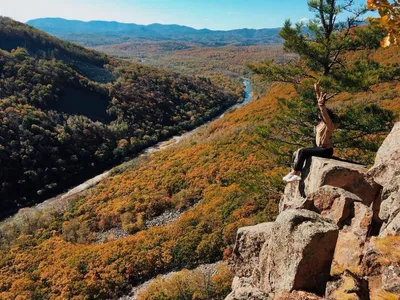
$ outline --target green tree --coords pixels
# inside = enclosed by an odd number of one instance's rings
[[[250,69],[268,82],[282,82],[292,84],[296,91],[296,96],[289,99],[280,98],[278,112],[274,121],[267,126],[260,127],[258,131],[261,137],[260,141],[277,154],[278,160],[286,161],[295,148],[310,146],[314,137],[313,128],[316,122],[316,98],[313,89],[313,82],[319,81],[322,87],[327,93],[327,100],[331,99],[343,92],[357,92],[370,90],[372,85],[389,80],[393,80],[398,71],[396,67],[384,67],[370,58],[370,52],[380,46],[380,42],[385,34],[384,30],[377,26],[360,26],[363,20],[362,16],[366,11],[366,7],[356,7],[354,0],[337,1],[333,0],[312,0],[307,3],[311,11],[315,12],[315,17],[306,24],[301,22],[293,26],[290,20],[286,21],[280,35],[284,41],[284,50],[298,54],[298,58],[279,65],[273,61],[266,61],[260,64],[249,65]],[[362,103],[346,107],[342,106],[337,113],[341,116],[340,127],[336,136],[336,148],[340,150],[340,155],[352,159],[357,158],[359,162],[370,163],[382,139],[391,128],[394,120],[393,114],[372,104]],[[390,76],[386,74],[389,69]]]

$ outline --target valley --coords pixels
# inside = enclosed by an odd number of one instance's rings
[[[220,119],[178,144],[127,165],[116,172],[93,188],[74,197],[69,202],[66,213],[56,209],[26,216],[18,222],[9,224],[2,229],[4,251],[15,234],[19,235],[24,232],[24,236],[39,242],[29,261],[43,251],[56,251],[51,264],[42,259],[39,269],[46,268],[51,273],[60,271],[69,273],[54,275],[60,279],[73,276],[67,266],[60,268],[58,255],[72,255],[70,262],[74,265],[80,261],[88,265],[97,264],[96,273],[106,281],[100,284],[97,280],[94,288],[103,290],[110,298],[120,294],[129,286],[128,282],[144,281],[159,273],[184,266],[189,267],[220,260],[222,256],[222,238],[232,239],[234,235],[234,226],[227,226],[233,222],[244,224],[251,221],[253,216],[246,217],[248,208],[260,217],[273,216],[274,202],[270,202],[277,194],[267,188],[267,183],[272,181],[273,170],[264,173],[268,162],[257,147],[249,142],[255,137],[253,131],[248,131],[246,123],[248,119],[261,121],[270,114],[266,101],[255,100]],[[185,210],[198,202],[194,209],[188,211],[177,220],[166,225],[145,229],[145,220],[149,220],[172,208],[181,211]],[[93,244],[97,234],[115,227],[121,227],[130,233],[129,237],[100,244]],[[85,282],[81,288],[73,282],[61,290],[57,288],[53,291],[67,297],[69,289],[74,294],[90,293],[89,277],[82,275],[81,279]],[[107,273],[120,266],[127,269],[109,282]],[[54,230],[61,234],[51,237],[45,233]],[[195,248],[203,240],[204,249],[197,252]],[[114,290],[115,280],[122,280],[120,288]],[[105,270],[101,265],[107,261],[111,263]],[[149,263],[159,265],[153,272]],[[16,280],[10,273],[4,272],[9,279]],[[15,253],[5,257],[12,259],[18,251],[15,247]],[[218,234],[206,233],[217,228]],[[44,235],[38,236],[38,225]],[[1,277],[1,282],[9,282],[5,277]],[[110,210],[115,212],[114,216],[108,214]],[[204,216],[208,216],[206,221],[200,221]],[[125,281],[128,274],[133,278]],[[43,292],[53,293],[46,288]],[[242,111],[248,105],[250,110]],[[120,186],[114,192],[115,184]],[[132,181],[120,185],[128,179]],[[177,244],[170,242],[172,237]],[[74,247],[65,247],[68,243]],[[230,199],[227,203],[222,198]],[[236,147],[238,141],[242,146]]]
[[[146,148],[140,152],[134,160],[126,162],[91,178],[64,193],[50,199],[42,201],[41,203],[29,208],[22,209],[13,216],[11,216],[0,222],[0,230],[13,222],[19,222],[26,218],[31,218],[46,211],[50,211],[56,208],[60,213],[64,209],[68,208],[68,202],[71,198],[75,197],[86,190],[93,187],[120,169],[124,169],[128,165],[135,164],[135,160],[145,160],[148,155],[165,150],[190,138],[198,132],[209,126],[229,113],[248,103],[252,98],[252,90],[250,80],[243,78],[244,92],[244,100],[240,103],[233,105],[212,120],[194,129],[184,133],[178,136],[174,136],[166,141],[162,141],[153,146]]]
[[[109,173],[107,172],[92,179],[84,184],[73,189],[69,192],[60,196],[40,204],[33,208],[22,209],[15,217],[2,223],[1,229],[2,249],[7,251],[17,236],[27,235],[35,239],[40,236],[36,235],[37,230],[44,232],[46,231],[49,232],[54,229],[60,233],[64,232],[61,238],[70,243],[78,243],[82,246],[86,245],[90,247],[108,247],[112,243],[125,243],[124,239],[130,239],[135,240],[138,238],[137,234],[141,232],[144,233],[148,231],[150,232],[154,231],[157,232],[160,228],[165,227],[175,226],[184,215],[193,213],[198,214],[201,206],[198,200],[202,193],[200,190],[196,191],[198,187],[191,191],[193,187],[187,191],[187,195],[183,197],[181,203],[177,202],[173,205],[167,203],[163,204],[164,200],[158,204],[156,199],[152,199],[148,204],[159,206],[155,211],[145,215],[140,212],[141,217],[137,215],[139,223],[143,221],[143,225],[131,223],[133,219],[127,223],[121,219],[112,221],[103,227],[99,230],[91,227],[92,226],[86,227],[89,223],[78,221],[68,221],[62,217],[68,215],[75,210],[75,206],[83,199],[87,197],[97,190],[99,186],[121,173],[124,173],[129,170],[134,170],[140,166],[144,168],[143,170],[147,169],[147,162],[153,160],[153,156],[167,153],[163,155],[170,155],[171,151],[178,153],[182,151],[178,149],[185,149],[186,145],[196,145],[196,141],[206,132],[214,132],[215,129],[209,130],[214,127],[224,119],[233,114],[237,114],[236,112],[241,105],[247,104],[251,97],[252,92],[250,80],[245,79],[245,99],[242,103],[235,105],[234,102],[233,112],[226,114],[223,113],[219,119],[210,124],[205,125],[193,131],[191,131],[181,136],[176,136],[168,141],[159,143],[157,146],[149,148],[140,156],[136,159],[130,162],[128,162],[113,170]],[[125,281],[116,291],[112,287],[114,283],[104,285],[104,295],[122,295],[129,292],[128,290],[131,282],[136,281],[144,281],[151,278],[155,275],[154,271],[148,273],[148,269],[144,274],[131,280]],[[178,270],[183,266],[193,267],[199,264],[195,258],[192,262],[180,262],[179,258],[176,262],[172,262],[165,261],[166,265],[162,268],[166,271],[173,269]],[[241,70],[236,73],[233,73],[237,84],[235,88],[233,89],[228,85],[222,85],[226,90],[234,90],[235,95],[242,95],[243,85],[241,77],[244,69],[241,66]],[[96,244],[97,237],[103,233],[112,232],[116,228],[121,228],[117,230],[123,230],[124,234],[115,240],[111,236],[107,236],[103,244]],[[163,221],[159,221],[151,226],[147,226],[154,220],[171,210],[178,212],[178,216],[166,223]],[[46,288],[43,291],[43,293],[39,291],[34,293],[39,297],[52,297],[60,292],[54,290],[55,294]],[[165,187],[167,192],[166,196],[162,191],[162,197],[167,196],[167,199],[178,192],[180,188],[177,186],[176,188],[172,187]],[[146,181],[145,176],[139,175],[137,178],[152,185],[154,181],[154,176],[149,174],[152,178]],[[102,87],[101,82],[97,87],[96,81],[89,81],[89,85],[93,84],[93,88],[90,89],[97,92],[99,87]],[[0,281],[7,285],[5,277],[2,275],[10,274],[3,269]],[[81,68],[86,65],[78,64],[75,63],[71,66],[80,72]],[[223,67],[216,73],[222,78],[227,67]],[[76,291],[72,293],[77,295],[85,292],[79,288],[74,284]],[[210,258],[202,261],[205,263],[216,262],[215,258]],[[72,295],[68,296],[66,295],[70,292],[61,292],[62,297],[74,297]],[[149,193],[157,192],[153,188],[149,186]],[[47,232],[42,237],[49,242]],[[93,74],[92,80],[97,80],[96,73],[95,71]],[[3,297],[8,297],[9,294],[1,294],[0,298]],[[147,72],[153,69],[149,67],[145,69]],[[203,182],[201,189],[205,188],[205,182]],[[145,191],[139,193],[145,197]],[[113,125],[116,120],[112,120],[110,124]],[[64,111],[63,114],[67,114],[72,112]],[[218,260],[221,260],[221,254],[219,254]],[[101,94],[106,95],[108,94],[101,91]],[[103,289],[102,284],[97,287]],[[204,66],[204,70],[206,71],[208,67]],[[86,70],[91,70],[91,68],[83,68]],[[108,66],[105,70],[111,70]],[[238,98],[234,98],[236,102],[238,102]],[[129,214],[123,214],[125,218]],[[216,249],[219,253],[222,249]],[[215,85],[221,87],[220,83]],[[122,67],[120,71],[125,71]],[[199,172],[204,172],[200,168]],[[23,293],[21,290],[17,294]],[[169,179],[165,178],[167,183]],[[85,291],[87,286],[85,282]],[[7,256],[6,260],[11,257]],[[17,279],[12,276],[10,278]],[[90,74],[85,71],[85,74]],[[78,225],[79,222],[83,225]],[[163,226],[158,225],[163,223]],[[28,54],[22,53],[26,56]],[[221,111],[224,112],[226,108]],[[126,151],[124,155],[128,154]],[[160,174],[163,178],[165,176]],[[197,202],[199,204],[194,206]],[[192,207],[193,205],[193,209],[188,209]],[[132,216],[136,214],[133,212]],[[37,255],[32,253],[35,257]],[[158,151],[162,149],[164,151]],[[115,282],[113,278],[112,282]],[[145,144],[143,146],[145,149]],[[180,159],[176,161],[177,163]]]
[[[0,16],[0,300],[104,299],[137,300],[259,300],[350,299],[393,300],[399,295],[399,241],[398,145],[400,106],[400,55],[397,46],[380,47],[387,33],[381,26],[365,23],[360,14],[332,2],[320,0],[308,3],[311,12],[325,9],[306,25],[285,21],[282,28],[223,30],[195,29],[187,26],[154,24],[146,25],[104,21],[75,21],[59,18],[32,19],[25,24]],[[301,170],[298,182],[287,183],[281,179],[289,171],[294,151],[313,145],[316,140],[315,127],[324,124],[332,130],[334,157],[308,159]],[[336,15],[345,14],[348,22],[339,22]],[[325,96],[316,96],[316,82]],[[333,113],[319,115],[326,105]]]
[[[0,178],[3,183],[0,192],[2,200],[1,218],[21,207],[28,206],[57,194],[63,190],[123,161],[126,157],[133,156],[143,149],[178,133],[189,130],[209,120],[232,105],[243,100],[243,89],[235,91],[219,87],[204,79],[186,76],[177,73],[117,60],[107,56],[58,39],[30,27],[6,18],[0,18],[0,41],[0,66],[2,73],[0,94],[2,98],[1,117],[4,121],[0,129],[2,150],[0,158],[3,169]]]

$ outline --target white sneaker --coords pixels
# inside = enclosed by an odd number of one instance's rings
[[[282,178],[285,182],[286,181],[293,175],[290,171],[287,175]]]
[[[288,183],[293,182],[301,181],[302,178],[300,176],[296,175],[292,175],[289,179],[286,180]]]

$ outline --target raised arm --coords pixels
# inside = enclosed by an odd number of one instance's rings
[[[326,106],[325,107],[327,93],[323,93],[321,94],[319,87],[319,82],[318,82],[314,84],[314,87],[316,94],[318,102],[319,109],[320,109],[323,120],[328,127],[329,128],[334,128],[334,124],[328,113]]]

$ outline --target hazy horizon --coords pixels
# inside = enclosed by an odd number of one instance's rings
[[[246,28],[251,29],[277,28],[282,26],[286,19],[291,19],[293,22],[313,18],[313,13],[308,10],[307,1],[289,0],[274,1],[270,0],[253,0],[250,4],[246,1],[232,0],[207,0],[190,2],[181,0],[117,0],[112,2],[104,0],[55,0],[51,2],[44,0],[31,1],[25,0],[15,0],[2,7],[0,14],[24,23],[32,19],[45,18],[60,18],[69,20],[90,21],[114,21],[122,23],[131,23],[143,25],[148,25],[156,23],[167,25],[174,24],[191,27],[196,29],[229,30]],[[357,5],[365,5],[365,0],[356,0]]]
[[[198,30],[206,29],[214,31],[227,31],[245,29],[253,29],[257,30],[266,29],[270,29],[281,28],[283,25],[275,27],[254,28],[246,27],[239,28],[225,29],[212,29],[204,27],[205,28],[197,28],[187,25],[176,23],[164,23],[156,22],[147,24],[143,24],[132,22],[124,22],[116,20],[95,20],[97,19],[89,20],[85,21],[85,20],[74,19],[70,19],[59,17],[41,17],[43,18],[38,18],[30,19],[22,23],[29,23],[30,21],[44,19],[60,19],[68,21],[75,21],[87,23],[94,22],[108,22],[110,23],[115,22],[123,24],[132,24],[146,26],[156,24],[168,26],[173,25],[188,27]],[[8,16],[3,16],[6,17]]]

